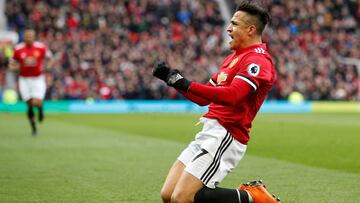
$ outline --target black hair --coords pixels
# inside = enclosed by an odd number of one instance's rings
[[[36,34],[36,31],[34,26],[30,25],[26,25],[22,31],[24,32],[28,31],[32,31],[33,32]]]
[[[269,12],[258,2],[254,0],[244,0],[240,2],[236,10],[237,11],[243,11],[250,15],[252,17],[249,21],[254,24],[257,30],[257,34],[261,35],[263,31],[265,28],[266,24],[268,24],[271,18]]]

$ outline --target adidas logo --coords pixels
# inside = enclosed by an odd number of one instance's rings
[[[261,53],[264,54],[265,52],[266,51],[262,48],[256,48],[253,50],[257,53]]]

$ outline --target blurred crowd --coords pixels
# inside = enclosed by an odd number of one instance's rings
[[[151,77],[151,69],[156,59],[166,59],[170,66],[181,70],[189,79],[206,83],[211,75],[215,73],[225,57],[230,51],[224,44],[223,32],[227,23],[221,15],[218,5],[215,0],[109,0],[105,1],[89,0],[15,0],[6,2],[6,13],[9,30],[18,31],[21,39],[23,29],[31,24],[38,33],[38,40],[47,44],[57,61],[53,67],[47,67],[46,75],[48,87],[46,99],[58,100],[65,99],[182,99],[180,95],[160,81]],[[266,30],[264,40],[268,43],[276,65],[278,76],[276,83],[270,94],[268,99],[287,99],[292,92],[297,91],[303,94],[306,99],[315,100],[357,100],[360,94],[359,72],[354,65],[347,65],[343,61],[343,57],[360,59],[359,29],[360,19],[359,1],[343,0],[307,0],[303,1],[289,0],[266,0],[272,15],[272,23]],[[0,88],[4,83],[0,75]]]
[[[351,58],[360,60],[360,9],[359,7],[360,1],[356,0],[306,0],[302,1],[290,0],[272,0],[270,8],[272,19],[271,26],[266,30],[265,39],[269,44],[271,51],[276,63],[278,77],[271,96],[276,99],[286,99],[291,92],[297,91],[303,94],[307,100],[360,100],[360,73],[355,64],[347,64],[345,58]]]
[[[86,1],[75,0],[65,1],[50,1],[13,1],[7,2],[6,12],[9,28],[19,30],[29,24],[33,25],[37,31],[39,40],[45,42],[58,59],[58,63],[50,69],[47,75],[48,89],[46,99],[85,99],[89,97],[96,99],[174,99],[179,97],[173,89],[167,87],[160,81],[152,77],[151,73],[152,67],[156,59],[167,59],[171,66],[181,69],[194,80],[203,82],[209,75],[209,69],[215,69],[221,61],[222,28],[223,20],[219,12],[217,4],[213,1],[197,0],[191,1],[157,0],[133,0],[129,1],[121,0],[96,1],[92,0]]]

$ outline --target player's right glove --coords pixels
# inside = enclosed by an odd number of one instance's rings
[[[173,87],[177,89],[179,89],[185,92],[187,92],[190,86],[191,82],[182,76],[180,72],[176,69],[174,70],[170,70],[167,77],[166,82],[168,85]]]
[[[155,64],[152,72],[153,76],[154,76],[164,81],[165,82],[167,82],[168,75],[170,71],[170,69],[164,61],[157,61]]]
[[[179,71],[175,69],[175,70],[170,69],[167,64],[163,61],[159,61],[155,63],[152,73],[154,76],[162,80],[168,85],[177,89],[187,92],[191,83],[192,82],[183,77]]]

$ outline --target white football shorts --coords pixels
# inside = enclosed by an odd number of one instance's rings
[[[215,188],[225,177],[225,176],[235,168],[243,157],[245,153],[247,146],[234,139],[229,132],[214,119],[205,118],[201,118],[200,122],[204,123],[203,130],[196,134],[195,138],[181,154],[178,158],[185,166],[185,170],[203,182],[206,187]]]
[[[32,98],[36,98],[42,100],[44,99],[46,91],[46,83],[44,75],[39,75],[41,76],[33,77],[24,77],[20,76],[19,79],[19,88],[20,94],[23,100],[26,101],[27,101]]]

